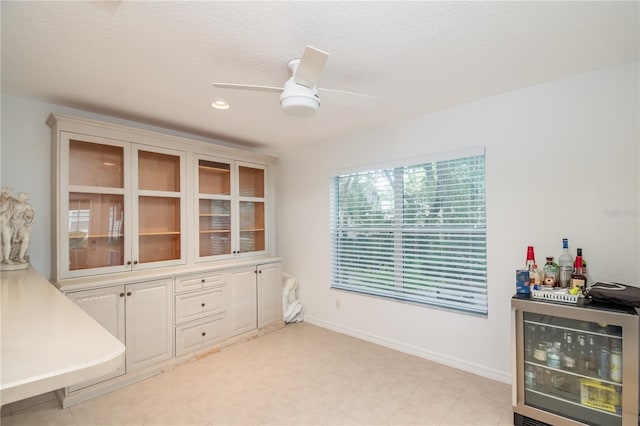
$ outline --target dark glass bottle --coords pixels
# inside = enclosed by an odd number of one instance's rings
[[[535,326],[533,325],[528,325],[527,328],[527,332],[525,348],[525,356],[527,360],[531,360],[533,359],[533,355],[535,343],[534,342],[535,330]]]
[[[576,347],[574,339],[572,332],[567,332],[566,335],[565,342],[564,355],[562,359],[562,368],[569,371],[574,371],[576,366]]]
[[[583,271],[582,249],[578,248],[577,251],[577,255],[574,264],[574,271],[571,275],[571,287],[573,288],[577,287],[581,289],[585,288],[587,282],[587,278]]]
[[[581,374],[588,374],[588,354],[586,346],[586,337],[583,335],[578,335],[578,342],[579,346],[578,351],[576,362],[576,371]]]
[[[588,369],[591,375],[595,377],[598,375],[599,367],[599,346],[597,343],[596,337],[590,334],[589,339],[588,358],[589,360]]]

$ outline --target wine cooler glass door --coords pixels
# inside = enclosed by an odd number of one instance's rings
[[[623,385],[622,364],[622,327],[618,326],[527,312],[523,312],[524,366],[524,404],[584,423],[611,426],[622,424],[622,395]]]

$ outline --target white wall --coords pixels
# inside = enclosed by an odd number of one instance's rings
[[[640,285],[639,82],[639,64],[634,62],[509,93],[427,115],[393,126],[327,143],[301,147],[280,154],[278,191],[279,253],[284,259],[284,270],[298,278],[307,321],[506,382],[510,381],[510,298],[515,291],[514,270],[524,266],[527,245],[534,245],[539,264],[549,255],[556,257],[561,253],[561,239],[567,236],[574,255],[576,247],[582,247],[593,279]],[[330,290],[329,261],[329,177],[332,170],[365,164],[419,156],[478,145],[486,147],[487,219],[489,316],[483,318],[354,294]]]
[[[195,140],[238,148],[243,147],[222,141],[205,138],[171,130],[68,108],[56,105],[8,95],[1,95],[0,184],[12,188],[14,195],[20,192],[27,192],[31,197],[30,201],[36,212],[32,236],[28,252],[31,265],[46,277],[50,277],[51,265],[51,199],[50,188],[51,164],[51,131],[45,122],[50,113],[66,114],[108,122]]]

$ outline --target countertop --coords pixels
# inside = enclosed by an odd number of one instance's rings
[[[5,404],[102,376],[116,368],[124,362],[125,346],[70,300],[32,267],[19,271],[4,271],[0,272],[1,292],[0,380],[0,406]]]

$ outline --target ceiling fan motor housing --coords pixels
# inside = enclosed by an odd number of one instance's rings
[[[280,99],[281,108],[285,113],[296,116],[310,116],[316,113],[320,105],[320,99],[315,88],[311,88],[295,83],[292,76],[284,85],[284,89],[281,94]]]

